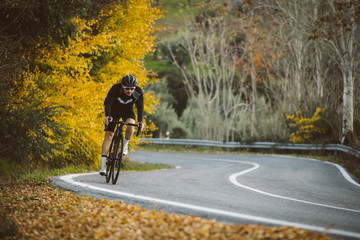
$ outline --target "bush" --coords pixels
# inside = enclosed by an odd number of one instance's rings
[[[0,120],[1,124],[0,131],[0,145],[2,150],[0,154],[22,168],[32,169],[41,166],[57,167],[62,164],[57,159],[59,152],[64,148],[64,143],[61,139],[65,136],[65,126],[58,123],[53,119],[63,110],[61,106],[48,106],[45,104],[46,96],[38,96],[33,90],[25,97],[4,109],[0,111]]]
[[[162,105],[159,105],[155,113],[149,117],[150,120],[155,123],[158,129],[157,130],[153,132],[153,137],[161,137],[165,136],[167,131],[171,132],[170,133],[170,137],[173,138],[186,138],[188,135],[187,131],[183,122],[179,121],[178,117],[173,108],[173,107],[169,106],[169,104],[164,102]]]
[[[324,129],[320,126],[316,124],[320,119],[319,113],[323,110],[321,108],[317,108],[314,114],[311,118],[307,118],[303,117],[302,111],[297,111],[296,114],[292,115],[287,115],[286,118],[292,121],[291,125],[292,131],[292,132],[290,136],[290,141],[294,143],[303,143],[308,142],[312,140],[317,136],[321,134],[325,133]]]

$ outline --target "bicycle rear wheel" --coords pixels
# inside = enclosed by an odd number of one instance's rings
[[[121,166],[123,155],[123,146],[124,138],[122,134],[119,138],[119,141],[117,145],[118,147],[116,156],[114,159],[113,169],[112,182],[114,184],[116,184],[117,181],[119,176]]]

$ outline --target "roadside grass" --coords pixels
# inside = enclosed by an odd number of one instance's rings
[[[1,185],[10,184],[14,184],[28,182],[32,182],[34,183],[41,182],[48,177],[69,174],[82,173],[98,171],[98,168],[95,166],[69,166],[62,168],[51,169],[45,168],[38,168],[32,171],[24,169],[17,165],[3,159],[0,159],[0,179]],[[174,166],[158,163],[154,163],[131,161],[129,157],[125,157],[123,161],[124,165],[123,166],[122,171],[149,171],[163,169],[169,169],[174,168]]]
[[[285,155],[294,157],[307,158],[330,162],[337,164],[341,166],[347,170],[352,176],[354,180],[360,183],[360,160],[352,156],[349,156],[339,152],[337,154],[321,151],[307,151],[309,152],[302,151],[276,150],[277,151],[269,150],[243,150],[225,149],[212,147],[192,146],[161,145],[142,144],[139,148],[139,150],[161,151],[172,152],[185,152],[192,153],[190,152],[201,153],[207,153],[211,154],[218,153],[241,154],[272,154]]]
[[[164,169],[170,169],[175,168],[174,166],[160,163],[151,163],[145,162],[145,163],[133,161],[127,161],[126,163],[121,170],[124,171],[150,171]]]
[[[54,169],[42,168],[38,168],[32,171],[28,170],[21,169],[13,164],[6,163],[4,160],[1,165],[0,172],[0,177],[1,185],[16,184],[22,184],[27,182],[31,182],[37,184],[44,181],[44,179],[51,176],[55,176],[68,174],[77,173],[89,172],[93,170],[93,169],[87,166],[71,166],[62,168]]]

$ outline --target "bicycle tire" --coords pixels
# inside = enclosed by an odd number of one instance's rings
[[[111,142],[109,150],[107,155],[106,172],[106,182],[107,184],[110,180],[113,173],[113,159],[114,146],[116,146],[115,142],[116,140],[114,137]]]
[[[113,169],[112,182],[114,184],[116,184],[117,181],[119,176],[121,166],[123,155],[123,148],[124,136],[121,134],[119,138],[119,141],[117,145],[116,153],[117,153],[115,158],[114,159]]]

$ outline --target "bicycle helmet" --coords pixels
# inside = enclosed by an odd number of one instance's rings
[[[135,87],[137,85],[137,81],[136,77],[135,77],[132,75],[126,75],[122,78],[121,82],[124,87]]]

